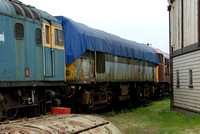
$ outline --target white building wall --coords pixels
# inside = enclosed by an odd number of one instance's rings
[[[174,106],[177,107],[192,110],[194,110],[200,112],[200,50],[186,54],[173,58],[173,84]],[[193,81],[193,87],[189,87],[189,69],[192,69]],[[177,85],[177,73],[176,75],[177,69],[179,72],[179,79],[180,83],[178,87]]]

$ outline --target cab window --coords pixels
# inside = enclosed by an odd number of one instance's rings
[[[48,25],[45,25],[45,29],[46,37],[46,44],[49,44],[49,32],[50,30]]]
[[[62,30],[60,30],[55,28],[55,45],[63,46],[64,44],[63,34]]]

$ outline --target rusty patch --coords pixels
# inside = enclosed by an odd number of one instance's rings
[[[107,133],[113,133],[120,134],[119,130],[116,128],[109,122],[100,117],[92,115],[80,115],[76,114],[78,115],[57,115],[40,117],[28,119],[27,121],[20,120],[16,121],[13,121],[7,124],[0,125],[0,133],[6,134],[7,133],[19,133],[28,134],[32,133],[37,134],[54,134],[73,133],[91,133],[91,134],[95,132],[102,133],[100,132]],[[106,127],[103,126],[107,125],[106,126]]]

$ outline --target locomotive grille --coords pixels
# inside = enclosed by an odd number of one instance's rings
[[[24,38],[24,28],[23,24],[19,23],[16,23],[15,26],[15,35],[16,39],[21,40]]]

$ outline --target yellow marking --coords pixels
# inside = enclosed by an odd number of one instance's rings
[[[159,70],[159,64],[156,68],[156,81],[159,82],[159,76],[158,78],[159,72],[158,73]]]
[[[65,68],[66,72],[66,80],[76,80],[77,78],[77,60],[75,60],[71,65],[67,66],[65,66],[66,70]]]

